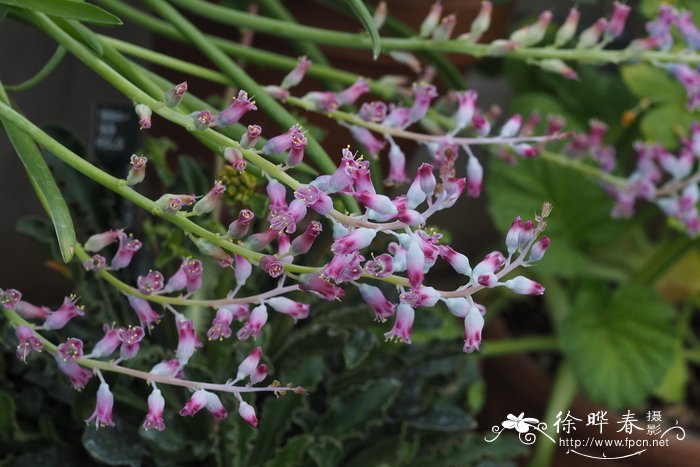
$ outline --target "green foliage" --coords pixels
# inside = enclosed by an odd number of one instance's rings
[[[574,303],[574,309],[561,325],[560,342],[564,352],[571,362],[580,383],[592,400],[603,403],[615,409],[632,407],[642,402],[659,384],[674,359],[675,333],[671,322],[672,310],[658,294],[648,288],[627,284],[612,294],[600,286],[584,288]]]
[[[102,8],[86,3],[73,0],[0,0],[0,4],[26,9],[57,17],[88,22],[104,26],[118,26],[123,23],[120,19]]]
[[[372,44],[372,50],[373,58],[376,60],[379,56],[381,49],[380,37],[372,16],[364,4],[362,0],[344,0],[349,7],[360,21],[365,29],[368,33]]]

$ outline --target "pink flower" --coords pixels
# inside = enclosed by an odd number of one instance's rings
[[[80,339],[74,338],[69,338],[63,343],[57,346],[57,354],[65,361],[69,361],[79,359],[83,357],[83,343]]]
[[[130,159],[130,169],[126,180],[128,185],[132,186],[137,184],[143,181],[145,177],[146,170],[146,166],[148,159],[144,156],[140,156],[133,154]]]
[[[44,346],[42,342],[31,328],[24,326],[17,326],[15,329],[15,334],[19,342],[15,352],[18,359],[25,363],[27,357],[31,351],[41,352]]]
[[[578,42],[576,48],[581,49],[591,48],[599,43],[601,36],[606,29],[607,25],[607,19],[603,18],[599,18],[594,24],[580,33]]]
[[[393,216],[394,217],[398,214],[398,210],[389,197],[379,194],[372,193],[368,191],[363,190],[354,193],[354,197],[364,206],[371,209],[381,215]]]
[[[96,254],[83,262],[83,268],[87,271],[91,271],[98,272],[104,270],[106,267],[106,259],[103,255]]]
[[[214,319],[206,335],[209,340],[214,340],[218,339],[221,340],[229,338],[231,335],[231,323],[233,319],[233,313],[228,307],[220,307],[217,311]]]
[[[222,420],[226,418],[228,414],[220,399],[216,394],[211,392],[207,392],[207,401],[205,407],[217,420]]]
[[[516,293],[526,295],[542,295],[546,289],[542,285],[523,276],[518,276],[514,278],[504,282],[503,285],[514,291]]]
[[[291,244],[291,250],[294,255],[304,254],[308,252],[311,248],[316,239],[320,234],[322,230],[322,224],[317,221],[311,221],[304,232],[293,240]]]
[[[122,341],[120,340],[119,335],[120,328],[115,328],[106,324],[103,327],[104,336],[95,345],[92,351],[88,356],[92,358],[102,358],[110,356],[121,344]]]
[[[175,107],[180,104],[180,103],[188,89],[188,85],[187,81],[185,81],[179,84],[178,84],[166,92],[164,99],[165,102],[168,107]]]
[[[407,193],[407,204],[408,208],[413,209],[422,203],[433,194],[436,186],[436,180],[433,173],[433,165],[424,162],[418,169],[416,176]]]
[[[158,271],[151,270],[144,276],[138,276],[137,281],[137,285],[138,289],[142,294],[147,295],[153,294],[158,292],[163,289],[164,283],[164,278],[162,274]]]
[[[457,317],[461,318],[465,318],[471,307],[471,305],[467,299],[463,297],[457,297],[455,298],[448,298],[443,300],[451,314]]]
[[[479,197],[481,192],[483,179],[483,170],[482,166],[476,157],[470,154],[468,161],[467,168],[467,173],[468,193],[470,197],[477,198]]]
[[[473,306],[469,311],[464,319],[465,333],[465,337],[463,351],[467,354],[479,349],[481,342],[481,335],[484,323],[484,319],[482,314],[476,306]]]
[[[356,82],[349,87],[337,93],[337,99],[340,105],[351,105],[355,103],[359,97],[368,92],[369,92],[369,86],[366,80],[360,77]]]
[[[111,244],[116,242],[120,237],[123,232],[120,230],[110,230],[108,231],[90,236],[84,245],[85,250],[91,252],[97,252],[101,250],[105,247]]]
[[[389,173],[388,177],[384,180],[386,185],[396,185],[406,183],[408,180],[406,174],[406,157],[400,147],[391,140],[390,141],[390,149],[387,156],[390,164]]]
[[[299,57],[298,62],[296,66],[293,70],[288,73],[282,81],[280,86],[285,89],[288,89],[297,85],[301,82],[307,71],[309,67],[313,62],[306,57],[306,56]]]
[[[562,46],[569,42],[575,35],[578,25],[580,17],[580,13],[578,9],[574,7],[575,8],[571,8],[563,24],[557,32],[555,39],[555,46]]]
[[[239,213],[238,218],[229,225],[228,229],[228,233],[232,238],[236,239],[240,239],[244,237],[249,232],[250,225],[254,218],[254,213],[250,210],[246,209],[242,209]]]
[[[234,255],[235,279],[236,279],[237,287],[243,287],[252,273],[252,266],[250,262],[242,256],[238,255]]]
[[[254,428],[258,426],[258,421],[256,416],[255,409],[249,404],[244,401],[240,401],[239,406],[239,414],[244,421]]]
[[[61,306],[54,312],[49,315],[44,322],[43,327],[46,330],[55,330],[62,329],[69,321],[75,317],[85,315],[82,307],[77,306],[75,302],[78,299],[74,296],[65,298]]]
[[[185,405],[180,411],[179,414],[182,416],[192,416],[205,407],[208,401],[208,390],[200,389],[195,391]]]
[[[469,259],[464,255],[456,251],[451,247],[447,245],[441,245],[439,248],[440,257],[447,261],[450,265],[457,273],[468,276],[471,274],[471,269]]]
[[[264,364],[258,366],[254,372],[250,376],[251,386],[263,381],[267,377],[268,373],[268,365]]]
[[[149,302],[147,300],[129,295],[127,295],[128,302],[137,315],[139,320],[140,326],[144,329],[150,330],[153,326],[153,323],[157,323],[162,317],[152,309]]]
[[[197,215],[208,213],[213,211],[216,205],[216,203],[221,196],[226,190],[226,188],[220,180],[217,180],[214,185],[207,194],[202,197],[193,207],[192,211]]]
[[[176,358],[183,366],[186,365],[196,348],[201,348],[202,344],[198,338],[192,321],[185,318],[181,315],[178,315],[177,319],[178,335],[178,345],[176,351]]]
[[[15,310],[17,306],[21,299],[22,295],[18,290],[14,289],[8,289],[6,290],[0,289],[0,306],[10,310]]]
[[[83,389],[93,375],[93,372],[81,367],[73,360],[64,360],[57,355],[56,356],[57,367],[70,378],[73,388],[79,390]]]
[[[331,250],[334,254],[339,255],[353,253],[369,246],[378,232],[374,229],[359,227],[338,239],[331,245]]]
[[[345,254],[335,254],[329,263],[323,268],[323,275],[328,278],[332,279],[337,283],[357,280],[361,277],[362,271],[361,263],[364,258],[356,252],[355,253]]]
[[[420,37],[427,37],[431,35],[437,26],[440,20],[441,14],[442,16],[443,6],[439,0],[432,4],[431,8],[428,14],[421,24],[419,29],[419,33]]]
[[[150,107],[144,104],[137,104],[134,108],[136,113],[139,118],[139,123],[140,129],[149,129],[151,126],[151,121],[152,111]]]
[[[387,112],[387,107],[385,103],[380,101],[371,101],[373,102],[363,103],[357,115],[362,119],[369,122],[378,123],[382,122],[386,116]]]
[[[300,290],[313,292],[320,297],[326,300],[333,300],[340,299],[345,293],[343,289],[325,279],[318,273],[300,275],[299,284]]]
[[[273,278],[280,277],[284,272],[284,266],[282,262],[274,256],[270,255],[264,255],[260,260],[260,268]]]
[[[388,332],[384,334],[386,341],[399,340],[411,344],[411,337],[412,329],[415,313],[413,308],[404,303],[400,303],[397,308],[395,321],[392,329]]]
[[[518,215],[512,223],[506,236],[505,242],[509,256],[511,256],[518,250],[519,246],[519,236],[523,229],[523,225],[521,217]]]
[[[273,297],[266,300],[266,303],[276,311],[290,316],[296,321],[299,319],[304,319],[308,317],[310,308],[310,305],[294,301],[285,297]]]
[[[258,139],[261,135],[263,129],[258,125],[248,125],[246,133],[242,137],[240,143],[242,147],[247,148],[252,148],[256,146]]]
[[[422,119],[426,114],[432,100],[438,95],[436,87],[434,85],[425,83],[417,83],[413,85],[414,101],[409,113],[409,120],[412,122],[416,122]]]
[[[385,119],[381,122],[383,126],[387,126],[391,128],[404,128],[410,124],[410,115],[411,109],[407,107],[399,106],[390,103],[390,110],[388,114]]]
[[[114,399],[107,383],[102,381],[97,392],[97,396],[96,407],[93,413],[89,418],[85,420],[86,424],[94,423],[96,428],[107,426],[114,426],[112,418],[112,412]]]
[[[202,110],[194,112],[189,115],[193,120],[193,124],[196,130],[205,130],[209,128],[215,124],[216,118],[214,114],[207,109]]]
[[[186,263],[183,268],[186,278],[186,288],[189,293],[196,292],[201,287],[203,270],[203,265],[201,261],[196,259],[189,259]]]
[[[440,297],[440,294],[432,287],[422,286],[419,288],[410,290],[410,291],[400,294],[400,301],[407,304],[413,308],[422,307],[432,307],[436,304]]]
[[[534,243],[530,250],[529,256],[527,260],[528,263],[532,263],[541,260],[549,246],[551,241],[548,236],[543,236],[538,240]]]
[[[121,360],[126,360],[134,357],[138,352],[142,340],[145,334],[144,329],[140,326],[130,327],[126,329],[120,329],[118,332],[118,337],[121,342],[120,357]]]
[[[473,90],[457,92],[458,106],[455,117],[456,125],[456,129],[461,129],[470,124],[475,113],[477,98],[478,100],[478,93]]]
[[[328,214],[333,208],[333,204],[331,198],[317,187],[313,185],[305,185],[307,186],[302,186],[296,189],[294,193],[294,197],[304,203],[305,206],[310,208],[322,215]]]
[[[253,250],[258,251],[262,250],[270,244],[273,240],[279,236],[280,232],[276,230],[271,228],[266,231],[251,235],[246,242],[246,246]]]
[[[221,126],[228,126],[238,122],[246,113],[252,110],[257,110],[257,108],[254,101],[248,97],[247,91],[240,90],[237,97],[234,98],[232,103],[217,116],[217,124]]]
[[[14,309],[19,314],[26,319],[44,319],[48,317],[51,313],[50,307],[42,306],[38,306],[34,305],[22,300],[19,300],[16,305]]]
[[[249,376],[255,371],[259,364],[263,352],[262,347],[258,346],[253,349],[253,350],[241,363],[238,368],[236,377],[235,381],[239,381],[244,379]]]
[[[336,93],[329,91],[324,92],[310,92],[304,95],[302,99],[314,105],[318,111],[332,112],[338,109],[340,103],[338,102]]]
[[[268,317],[267,309],[264,304],[260,304],[252,310],[249,320],[244,325],[237,333],[237,337],[241,340],[245,340],[252,335],[254,339],[257,338],[262,328],[266,324]]]
[[[406,254],[407,271],[409,282],[412,288],[418,288],[424,282],[424,271],[426,260],[424,252],[421,248],[420,243],[417,237],[413,237],[410,242],[407,249]]]
[[[373,259],[366,262],[364,268],[367,273],[375,277],[380,278],[386,277],[392,274],[394,269],[393,264],[394,260],[391,255],[385,253],[373,258]]]
[[[148,412],[143,423],[143,429],[148,430],[154,428],[159,431],[163,431],[165,428],[163,417],[165,402],[160,390],[155,387],[148,398]]]
[[[394,314],[396,306],[386,299],[381,290],[377,287],[362,283],[359,283],[358,289],[363,299],[374,311],[376,320],[382,322]]]
[[[353,138],[367,150],[368,155],[374,159],[376,159],[384,146],[384,141],[378,138],[369,130],[363,127],[351,125],[349,129]]]
[[[115,270],[122,269],[128,266],[136,252],[140,250],[142,246],[141,242],[133,237],[131,234],[127,236],[126,234],[120,231],[118,236],[119,240],[119,248],[111,262],[111,268]]]
[[[237,148],[232,147],[224,148],[223,155],[224,159],[236,170],[243,173],[247,166],[247,162],[240,150]]]
[[[182,371],[183,365],[176,359],[171,359],[166,361],[163,361],[153,366],[153,368],[148,372],[151,374],[161,376],[165,376],[169,378],[176,378],[180,379],[184,376]]]
[[[614,9],[605,31],[606,38],[610,39],[618,37],[622,34],[629,14],[631,10],[630,6],[616,1],[614,4]]]

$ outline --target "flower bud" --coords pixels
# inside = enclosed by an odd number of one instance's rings
[[[576,7],[571,8],[564,23],[558,30],[555,37],[554,46],[559,47],[564,45],[570,41],[575,35],[580,17],[580,13]]]
[[[367,150],[368,155],[374,159],[376,159],[384,146],[384,141],[378,138],[368,129],[360,126],[350,125],[349,129],[353,138]]]
[[[252,110],[257,110],[257,108],[254,101],[248,97],[247,91],[240,90],[237,96],[227,108],[221,111],[216,119],[216,123],[221,126],[228,126],[237,123],[243,115]]]
[[[471,305],[467,299],[463,297],[458,297],[454,298],[448,298],[443,300],[451,314],[457,317],[461,318],[465,318],[470,310],[471,309]]]
[[[185,81],[175,86],[166,92],[164,99],[167,106],[171,108],[175,107],[180,104],[180,103],[188,89],[188,83]]]
[[[545,290],[542,285],[523,276],[518,276],[514,278],[504,282],[503,285],[508,288],[512,290],[516,293],[526,295],[542,295]]]
[[[449,39],[456,25],[457,21],[455,14],[450,14],[442,19],[437,27],[433,30],[432,35],[432,39],[435,41],[444,41]]]
[[[406,174],[406,156],[399,146],[390,139],[390,149],[387,156],[390,164],[388,177],[385,179],[384,183],[389,186],[402,184],[408,181]]]
[[[550,244],[550,240],[548,236],[543,236],[534,244],[530,250],[529,256],[527,262],[532,263],[541,260]]]
[[[472,89],[467,91],[463,91],[456,93],[458,101],[458,106],[455,117],[456,124],[454,128],[459,129],[464,128],[472,122],[472,119],[475,113],[477,98],[478,100],[478,93]]]
[[[262,328],[267,321],[268,317],[266,305],[262,304],[253,309],[249,319],[239,331],[238,330],[237,336],[240,340],[244,340],[251,336],[255,339],[257,338]]]
[[[310,250],[315,240],[320,234],[322,230],[322,224],[317,221],[311,221],[304,232],[293,240],[291,246],[291,250],[294,255],[305,254]]]
[[[394,314],[396,306],[386,299],[381,290],[377,287],[362,283],[359,283],[358,289],[363,299],[373,310],[375,314],[375,319],[380,322],[384,322],[388,318]]]
[[[256,369],[250,376],[251,386],[263,381],[267,377],[269,368],[267,364],[260,364]]]
[[[306,57],[306,56],[299,57],[298,62],[296,66],[293,70],[288,73],[282,81],[280,86],[283,88],[288,89],[297,85],[301,82],[305,75],[309,67],[313,62]]]
[[[360,77],[356,82],[349,87],[337,93],[337,98],[338,102],[342,105],[351,105],[355,103],[359,97],[368,92],[369,92],[369,86],[366,80]]]
[[[262,347],[258,346],[253,349],[253,350],[240,364],[237,371],[236,380],[239,381],[251,375],[255,371],[259,364],[263,352]]]
[[[409,118],[410,122],[416,122],[422,119],[426,114],[433,99],[438,96],[436,87],[431,84],[422,83],[420,84],[417,83],[413,85],[414,101],[409,113]]]
[[[485,32],[489,29],[491,22],[492,9],[493,9],[491,1],[482,1],[481,4],[480,9],[476,17],[471,24],[468,35],[471,42],[477,42]]]
[[[420,243],[418,239],[414,237],[410,242],[407,249],[406,254],[407,271],[409,282],[412,288],[419,288],[424,280],[425,256],[420,246]]]
[[[627,18],[631,10],[631,6],[615,1],[613,12],[605,30],[605,36],[607,40],[613,39],[618,37],[623,33]]]
[[[199,389],[193,393],[191,397],[179,413],[182,416],[193,416],[199,411],[206,406],[208,399],[208,392],[203,389]]]
[[[144,104],[137,104],[134,109],[136,113],[139,118],[139,123],[140,129],[149,129],[151,126],[151,121],[152,111],[150,107]]]
[[[137,184],[143,181],[145,177],[146,166],[148,159],[144,156],[140,156],[133,154],[130,159],[130,169],[126,180],[128,185],[132,186]]]
[[[277,312],[291,316],[295,322],[299,319],[304,319],[308,317],[310,309],[310,305],[294,301],[285,297],[274,297],[266,300],[266,303]]]
[[[441,14],[442,16],[443,7],[440,0],[438,0],[432,4],[431,8],[428,14],[421,24],[419,30],[419,37],[427,37],[431,35],[437,26],[440,20]]]
[[[451,247],[447,245],[441,245],[439,248],[440,257],[447,261],[450,265],[457,273],[468,276],[470,275],[472,270],[470,266],[469,259],[464,255],[456,251]]]
[[[463,349],[464,353],[470,353],[479,349],[481,342],[481,336],[484,324],[484,319],[482,314],[479,310],[476,305],[471,307],[464,320],[465,333],[465,337]]]
[[[178,345],[176,351],[176,357],[182,366],[186,365],[196,349],[202,347],[202,344],[198,338],[192,321],[185,318],[181,315],[178,315],[177,319],[178,337]]]
[[[239,414],[242,419],[247,423],[254,428],[256,428],[258,424],[258,421],[256,416],[255,409],[249,404],[244,401],[240,401],[239,406]]]
[[[214,417],[215,419],[220,420],[227,418],[228,414],[219,397],[219,396],[212,392],[207,392],[207,401],[205,407]]]
[[[469,157],[467,167],[467,173],[468,193],[471,198],[478,198],[481,192],[483,180],[483,168],[482,166],[476,157],[470,154]]]
[[[222,194],[226,191],[226,187],[222,183],[221,181],[217,180],[214,185],[207,194],[194,204],[192,212],[196,215],[200,215],[203,214],[208,213],[214,210],[216,203]]]
[[[247,235],[250,228],[250,225],[254,218],[254,213],[250,210],[246,209],[242,209],[239,213],[238,218],[229,225],[228,229],[228,233],[232,238],[236,239],[240,239]]]
[[[374,229],[359,227],[338,239],[331,245],[331,250],[334,254],[339,255],[351,253],[358,251],[370,245],[378,232]]]
[[[604,18],[599,18],[593,25],[586,29],[579,35],[579,39],[576,48],[581,49],[586,49],[591,48],[598,44],[603,33],[606,29],[607,25],[607,20]]]

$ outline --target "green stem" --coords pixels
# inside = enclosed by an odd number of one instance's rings
[[[545,420],[555,420],[557,413],[560,412],[566,413],[574,399],[577,391],[577,385],[575,376],[572,370],[566,362],[560,365],[554,381],[551,394],[543,418]],[[535,446],[534,452],[529,464],[530,467],[541,467],[550,465],[556,447],[557,447],[559,435],[553,422],[546,428],[545,433],[555,440],[554,444],[544,436],[539,438]]]
[[[554,352],[558,351],[558,345],[556,337],[548,336],[530,336],[532,337],[517,338],[498,340],[488,340],[484,342],[478,356],[484,358],[494,357],[511,354],[531,352]]]
[[[225,52],[238,58],[264,66],[284,70],[292,70],[297,64],[297,60],[287,56],[252,47],[247,47],[235,42],[210,35],[206,35],[207,39]],[[129,20],[161,36],[180,41],[184,41],[183,37],[176,28],[165,22],[128,5],[118,0],[98,0],[112,11]],[[317,61],[311,65],[307,71],[307,75],[323,80],[327,80],[349,85],[357,81],[359,75],[324,65]],[[372,80],[368,80],[371,91],[376,95],[388,99],[396,96],[396,89],[392,86]]]
[[[286,129],[297,123],[295,117],[290,114],[261,86],[244,71],[219,48],[208,40],[201,31],[170,5],[163,0],[145,0],[145,3],[162,16],[170,21],[180,32],[193,45],[215,64],[228,77],[239,86],[255,96],[261,109],[271,116],[275,121]],[[320,170],[326,173],[333,173],[337,168],[332,159],[314,139],[308,136],[308,142],[307,151],[309,158],[315,162]]]
[[[458,39],[443,41],[415,38],[386,38],[382,37],[382,51],[397,50],[424,51],[428,50],[457,53],[479,57],[493,55],[522,59],[556,59],[598,63],[618,63],[631,60],[646,62],[654,62],[700,64],[700,55],[695,53],[650,51],[635,53],[629,50],[575,49],[564,49],[549,47],[522,47],[504,54],[493,50],[488,44],[476,44],[466,40]],[[210,20],[238,27],[244,27],[277,36],[298,39],[304,39],[333,46],[371,50],[372,45],[368,37],[364,35],[342,32],[295,24],[254,15],[199,0],[171,0],[182,8]]]
[[[31,78],[15,85],[4,85],[6,90],[12,92],[20,92],[32,88],[47,78],[60,63],[65,55],[66,49],[61,46],[58,46],[54,53],[44,66]]]
[[[603,182],[618,188],[623,188],[628,185],[628,181],[624,178],[617,176],[577,159],[572,158],[565,155],[544,150],[540,153],[538,157],[561,166],[578,172],[589,177],[601,180]]]

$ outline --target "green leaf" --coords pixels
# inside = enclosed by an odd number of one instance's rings
[[[517,439],[514,435],[502,435],[489,444],[479,435],[470,434],[461,438],[454,438],[431,444],[424,450],[424,454],[411,464],[417,467],[476,465],[474,466],[513,466],[512,458],[527,454],[529,448]]]
[[[99,462],[109,465],[118,466],[124,465],[136,467],[141,465],[144,452],[144,447],[139,438],[136,429],[124,420],[116,418],[114,427],[97,429],[93,426],[87,426],[83,432],[82,441],[83,446],[93,458]]]
[[[10,394],[4,391],[0,391],[0,440],[8,442],[13,440],[15,434],[19,432],[19,429],[16,418],[16,406]]]
[[[460,409],[453,406],[451,407],[433,407],[426,412],[410,418],[404,419],[405,422],[418,429],[445,432],[461,432],[475,428],[476,424],[475,420]]]
[[[0,0],[0,4],[12,6],[26,9],[47,14],[47,15],[76,20],[107,26],[118,26],[123,24],[121,20],[111,13],[97,6],[82,2],[78,2],[73,0]]]
[[[314,442],[314,437],[308,434],[304,434],[290,438],[282,449],[276,449],[274,459],[266,463],[264,467],[283,467],[295,465],[299,465],[307,449]]]
[[[692,115],[684,107],[674,104],[665,104],[653,108],[643,113],[640,122],[642,133],[647,140],[660,144],[668,149],[672,149],[678,146],[680,135],[684,134],[690,125],[694,120]]]
[[[678,340],[676,343],[672,362],[660,383],[654,390],[653,394],[657,397],[668,403],[680,404],[685,400],[686,392],[686,387],[689,377],[687,364],[683,347]]]
[[[102,56],[104,51],[100,40],[95,33],[78,21],[74,20],[66,20],[66,22],[73,30],[72,34],[91,48],[98,56]]]
[[[376,345],[377,341],[375,335],[370,331],[357,327],[352,327],[349,332],[346,343],[343,349],[343,355],[347,369],[352,369],[356,367],[365,360],[371,351]]]
[[[628,284],[619,289],[611,297],[606,288],[593,286],[585,288],[577,298],[572,311],[561,324],[559,336],[560,346],[569,359],[581,385],[593,401],[604,403],[615,410],[638,405],[647,397],[666,373],[674,358],[675,332],[671,322],[673,310],[655,291],[647,287]]]
[[[397,379],[387,378],[369,382],[361,387],[354,387],[346,393],[336,396],[316,427],[316,433],[329,435],[342,439],[354,437],[361,437],[366,434],[368,428],[381,420],[400,389],[401,385]]]
[[[682,107],[687,99],[686,94],[681,84],[675,80],[665,71],[657,67],[647,64],[634,64],[622,66],[621,71],[622,77],[625,83],[635,96],[641,99],[648,99],[654,102],[676,103],[678,107]]]
[[[340,464],[339,462],[343,455],[342,444],[336,440],[327,436],[323,436],[320,441],[313,446],[309,451],[309,455],[316,463],[320,467],[334,467]]]
[[[30,181],[42,205],[51,219],[54,227],[63,259],[66,263],[70,262],[74,255],[75,246],[77,241],[75,231],[69,210],[64,198],[47,164],[38,148],[30,136],[6,120],[2,120],[5,130],[13,146],[24,166]],[[9,104],[4,91],[0,85],[0,98]]]
[[[372,44],[372,48],[373,58],[376,60],[379,56],[381,49],[380,37],[372,16],[364,4],[362,0],[345,0],[346,4],[350,7],[368,33]]]
[[[536,267],[540,271],[560,276],[571,277],[587,273],[587,268],[591,261],[590,254],[587,250],[613,240],[626,225],[622,222],[610,218],[612,200],[604,192],[576,172],[566,168],[556,166],[542,159],[518,160],[516,167],[499,160],[493,159],[490,163],[490,169],[486,170],[489,210],[497,227],[505,233],[516,216],[531,217],[534,212],[540,212],[544,200],[553,204],[553,213],[547,220],[547,235],[551,238],[552,244],[544,258]]]

